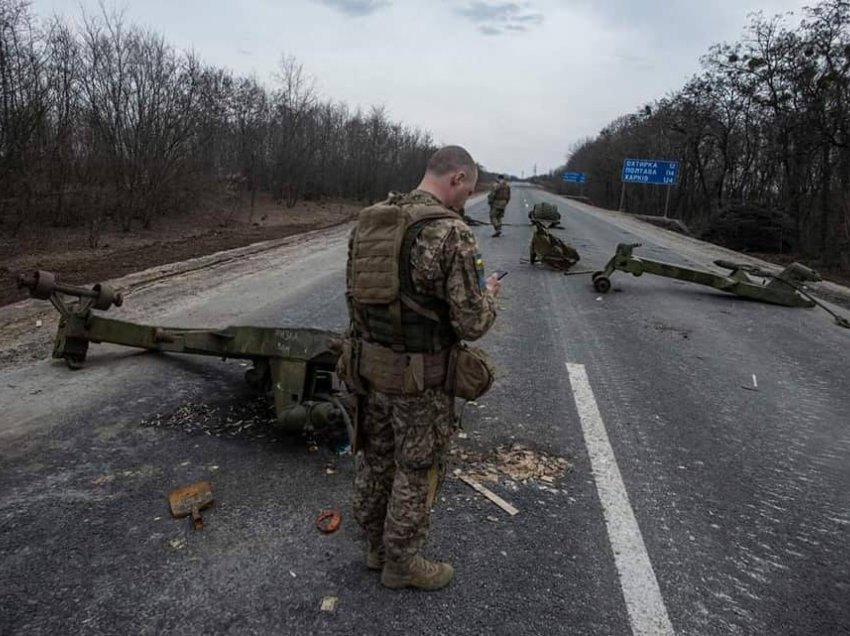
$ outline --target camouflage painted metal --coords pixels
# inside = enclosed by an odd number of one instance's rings
[[[49,271],[19,276],[18,287],[30,289],[31,297],[50,301],[61,315],[54,343],[53,358],[63,359],[71,369],[80,369],[85,361],[90,343],[109,343],[155,351],[250,360],[254,365],[245,374],[246,381],[254,388],[268,394],[273,400],[279,429],[296,432],[327,426],[345,425],[351,435],[350,418],[338,394],[341,385],[334,372],[339,355],[338,333],[308,328],[277,328],[246,326],[232,326],[221,329],[178,328],[146,325],[101,317],[93,312],[122,304],[123,297],[106,286],[96,285],[91,289],[59,284]]]
[[[561,220],[561,215],[556,205],[544,202],[537,202],[531,209],[528,214],[529,219],[533,223],[536,221],[547,222],[551,223],[550,227],[557,227]]]
[[[552,225],[548,227],[543,223],[535,219],[531,219],[535,227],[530,246],[530,260],[532,264],[539,261],[555,269],[566,271],[576,264],[580,259],[578,252],[572,247],[550,232]]]
[[[751,265],[719,260],[714,263],[719,267],[730,270],[729,274],[720,274],[634,256],[632,251],[641,244],[619,244],[615,254],[602,271],[593,272],[592,279],[595,290],[600,293],[607,293],[611,287],[610,277],[616,270],[639,276],[646,273],[708,286],[729,293],[761,302],[792,307],[812,307],[818,305],[829,311],[839,325],[850,328],[850,323],[814,299],[804,288],[805,283],[822,281],[821,276],[815,271],[799,263],[793,263],[777,274]]]

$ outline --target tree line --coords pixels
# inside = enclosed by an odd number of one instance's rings
[[[388,190],[414,187],[435,145],[429,133],[390,120],[384,108],[356,109],[319,97],[314,81],[293,57],[283,57],[272,85],[204,64],[194,53],[176,51],[157,34],[126,23],[120,15],[84,16],[79,24],[71,24],[59,17],[37,22],[24,0],[0,0],[0,231],[14,233],[25,225],[66,227],[87,225],[94,243],[101,228],[110,223],[128,232],[135,226],[150,227],[157,217],[184,212],[219,194],[234,211],[246,206],[252,215],[257,194],[266,191],[288,207],[305,198],[336,197],[371,202],[386,195]]]
[[[571,151],[566,164],[549,174],[548,182],[554,186],[563,170],[584,171],[589,175],[584,190],[597,205],[618,208],[621,194],[620,174],[624,158],[679,160],[679,183],[671,190],[670,215],[681,219],[697,231],[743,248],[796,252],[818,260],[823,266],[850,269],[850,1],[827,0],[807,9],[800,23],[790,27],[784,15],[770,18],[755,13],[739,42],[714,45],[701,60],[702,70],[680,90],[609,124],[596,137],[579,142]],[[663,186],[629,185],[626,193],[625,210],[659,215],[664,208],[667,191]]]

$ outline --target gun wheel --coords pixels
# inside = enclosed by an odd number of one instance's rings
[[[83,368],[84,364],[84,357],[76,355],[71,354],[67,354],[64,356],[64,360],[69,369],[74,370],[78,370]]]
[[[604,294],[609,292],[611,288],[611,284],[610,280],[607,276],[601,275],[593,275],[593,285],[595,290],[599,293]]]

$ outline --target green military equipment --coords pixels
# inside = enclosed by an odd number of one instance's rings
[[[720,274],[659,261],[633,256],[633,250],[641,244],[619,244],[615,254],[603,269],[592,274],[593,286],[598,293],[607,293],[611,288],[611,276],[616,270],[639,276],[646,273],[708,286],[729,293],[761,302],[792,307],[813,307],[817,305],[829,312],[840,326],[850,328],[850,321],[838,315],[812,297],[804,288],[805,283],[822,281],[821,276],[815,271],[799,263],[792,263],[777,274],[751,265],[719,260],[714,263],[719,267],[730,270],[730,274]]]
[[[533,264],[538,261],[559,270],[566,271],[576,264],[580,259],[578,252],[572,247],[550,232],[552,225],[548,227],[539,220],[531,219],[535,227],[530,246],[530,262]]]
[[[294,432],[329,426],[345,425],[351,436],[352,429],[349,416],[340,398],[340,384],[335,374],[340,335],[333,332],[306,328],[276,328],[245,326],[232,326],[220,329],[176,328],[145,325],[102,317],[93,311],[123,305],[123,296],[104,285],[96,285],[91,289],[60,284],[50,272],[39,271],[18,277],[18,288],[28,288],[33,298],[50,301],[61,315],[54,343],[53,358],[64,360],[71,369],[80,369],[85,361],[90,343],[111,343],[154,351],[180,353],[249,360],[254,364],[245,374],[246,381],[253,387],[266,393],[273,401],[279,429]]]
[[[550,227],[554,227],[561,222],[561,215],[556,205],[544,202],[540,202],[535,204],[529,212],[528,216],[531,222],[538,221],[551,223]]]

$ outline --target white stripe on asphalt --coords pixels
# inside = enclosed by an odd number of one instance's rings
[[[591,388],[584,365],[567,363],[566,365],[597,489],[601,503],[631,626],[633,635],[673,635],[674,633],[641,533],[633,512],[607,433]]]

